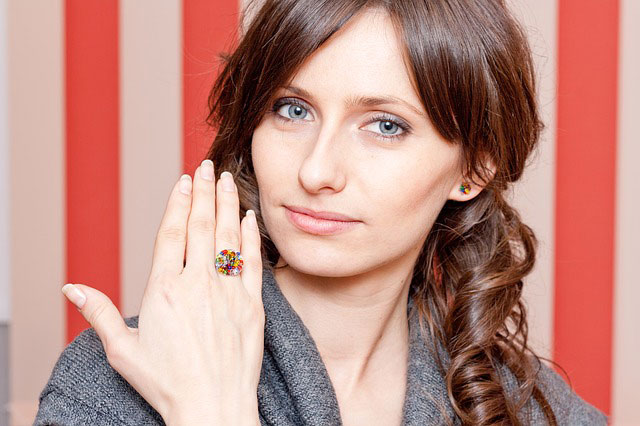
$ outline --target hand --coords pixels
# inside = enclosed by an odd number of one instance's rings
[[[117,309],[108,297],[98,290],[83,284],[67,284],[62,290],[72,302],[80,295],[76,289],[85,295],[85,302],[76,305],[101,339],[109,363],[168,423],[179,419],[188,423],[199,418],[211,424],[213,418],[224,424],[241,424],[241,417],[249,419],[248,424],[258,424],[257,391],[263,354],[265,316],[262,301],[262,263],[260,251],[260,235],[255,224],[255,214],[250,210],[240,223],[238,193],[232,177],[222,177],[215,183],[212,163],[207,159],[194,173],[193,186],[189,175],[185,175],[173,187],[155,242],[151,272],[142,300],[137,329],[128,327]],[[223,249],[241,250],[244,263],[240,276],[223,275],[215,270],[215,255]],[[222,190],[225,183],[231,183],[232,192]],[[187,195],[179,190],[186,189]]]

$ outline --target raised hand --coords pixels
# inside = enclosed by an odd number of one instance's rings
[[[83,284],[66,284],[62,291],[73,302],[101,339],[109,364],[140,393],[145,400],[158,411],[167,424],[259,424],[257,406],[257,389],[262,363],[265,319],[262,301],[262,266],[259,235],[254,212],[250,210],[240,222],[238,193],[231,174],[226,172],[215,182],[212,162],[206,159],[194,173],[193,185],[189,175],[183,175],[173,188],[156,238],[151,271],[140,309],[137,329],[128,327],[117,309],[108,297],[98,290]],[[218,272],[215,265],[216,254],[224,249],[240,251],[244,261],[241,274],[233,276]]]

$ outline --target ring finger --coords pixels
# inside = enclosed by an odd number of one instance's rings
[[[216,208],[217,216],[215,236],[215,253],[217,254],[224,249],[229,250],[240,251],[240,234],[239,201],[236,186],[232,174],[225,171],[220,176],[217,186]],[[231,279],[235,277],[219,272],[215,272],[220,276]],[[235,276],[236,280],[240,280],[239,276]]]

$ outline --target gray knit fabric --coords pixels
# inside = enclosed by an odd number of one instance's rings
[[[317,348],[308,330],[280,290],[271,271],[265,267],[263,274],[263,301],[266,313],[264,358],[257,393],[261,425],[342,425],[341,418],[335,392]],[[91,327],[81,333],[66,347],[57,361],[48,382],[39,397],[39,407],[34,425],[164,425],[162,418],[108,363],[100,339]],[[442,376],[430,351],[431,343],[420,334],[418,319],[410,298],[408,304],[410,340],[408,375],[403,415],[405,426],[446,424],[445,416],[453,420],[453,424],[462,424],[453,414]],[[539,383],[561,425],[607,425],[608,417],[578,396],[555,371],[542,364],[539,376]],[[546,425],[546,420],[540,407],[532,398],[519,415],[525,424]],[[515,379],[509,370],[504,368],[507,391],[515,389]],[[138,316],[124,319],[129,326],[137,328]]]

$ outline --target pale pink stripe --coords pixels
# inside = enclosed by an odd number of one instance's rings
[[[62,0],[39,1],[35,0],[22,0],[8,2],[9,57],[9,127],[11,150],[10,165],[10,181],[14,183],[11,195],[11,255],[12,259],[11,292],[12,320],[10,330],[10,391],[12,424],[32,424],[40,394],[63,347],[64,337],[64,297],[60,291],[65,275],[64,248],[65,244],[64,216],[63,37]]]
[[[150,270],[156,233],[171,189],[180,176],[182,160],[181,137],[182,98],[181,75],[182,36],[181,1],[177,0],[157,2],[133,0],[123,0],[120,7],[121,65],[121,216],[122,313],[125,317],[137,315]]]
[[[637,24],[640,20],[640,3],[635,0],[620,0],[620,26],[619,107],[617,169],[617,187],[616,248],[614,303],[614,332],[612,402],[612,414],[615,425],[640,425],[640,420],[638,383],[640,383],[640,366],[638,362],[640,351],[640,281],[638,277],[638,267],[640,259],[640,202],[637,185],[640,178],[638,171],[638,163],[640,156],[640,123],[638,119],[640,111],[640,50],[637,45],[640,40],[640,29]]]
[[[532,227],[540,242],[535,267],[531,274],[525,278],[524,297],[528,310],[530,344],[539,355],[550,357],[552,350],[553,306],[554,285],[553,280],[554,237],[553,219],[555,185],[554,180],[555,138],[556,40],[557,26],[556,22],[557,0],[509,0],[509,7],[528,31],[530,44],[534,54],[541,116],[547,127],[541,136],[538,151],[534,153],[530,165],[514,188],[513,197],[514,204],[520,212],[525,223]]]

